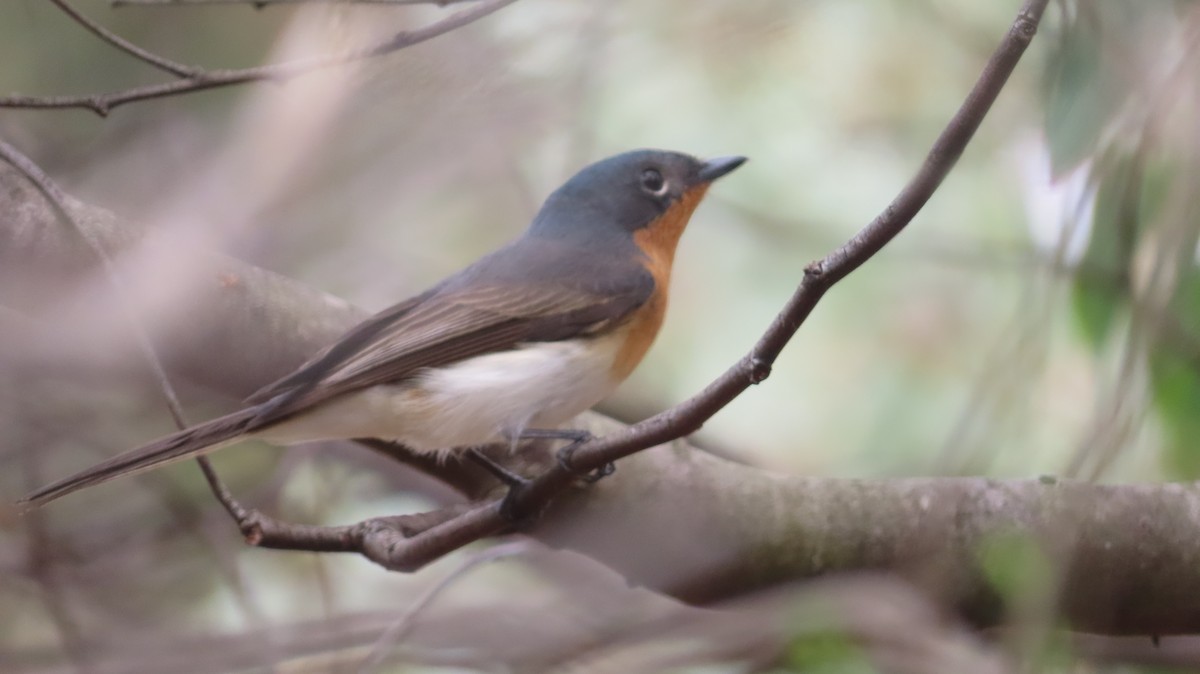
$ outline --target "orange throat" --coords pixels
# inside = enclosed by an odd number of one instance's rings
[[[633,234],[633,240],[645,256],[645,267],[652,274],[655,284],[654,292],[626,327],[627,337],[614,362],[612,372],[614,379],[622,382],[641,361],[651,346],[662,325],[668,303],[668,292],[673,262],[678,242],[692,215],[707,191],[708,185],[704,183],[686,192],[663,214],[644,228]]]

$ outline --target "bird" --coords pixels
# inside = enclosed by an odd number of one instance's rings
[[[557,454],[568,469],[569,449],[588,438],[587,432],[559,427],[607,397],[641,362],[663,324],[677,243],[712,182],[742,166],[746,157],[730,156],[704,160],[679,152],[643,148],[618,154],[585,166],[548,196],[526,230],[512,241],[427,289],[364,320],[288,375],[250,395],[239,410],[156,439],[25,495],[19,505],[34,508],[82,489],[214,451],[253,438],[280,445],[311,441],[370,437],[399,443],[418,453],[435,453],[441,460],[464,451],[481,460],[480,446],[507,442],[515,449],[524,438],[557,438],[572,441]],[[484,465],[512,487],[520,478],[485,460]]]

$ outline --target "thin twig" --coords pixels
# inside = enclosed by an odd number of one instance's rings
[[[258,8],[273,5],[318,4],[371,4],[394,5],[427,5],[446,6],[471,2],[477,2],[481,0],[111,0],[111,6],[116,7],[131,6],[164,7],[195,5],[250,5]]]
[[[192,78],[202,75],[202,70],[194,67],[178,63],[148,51],[124,39],[91,20],[78,11],[64,0],[49,0],[83,27],[104,41],[140,60],[152,66],[183,78]]]
[[[161,474],[153,472],[133,476],[160,500],[172,519],[165,524],[166,530],[176,533],[190,530],[196,541],[211,552],[217,573],[229,585],[234,602],[241,610],[248,623],[261,626],[265,624],[263,611],[256,603],[253,588],[246,581],[234,556],[230,555],[228,538],[219,538],[203,520],[204,513],[192,501],[178,498],[177,492]],[[86,447],[100,454],[101,447],[89,442]],[[103,458],[111,455],[106,453]]]
[[[419,596],[395,622],[383,631],[372,647],[371,651],[358,670],[358,674],[369,674],[383,664],[391,647],[405,638],[416,624],[416,618],[438,597],[473,570],[489,562],[526,553],[532,547],[528,541],[514,541],[485,549],[467,559]]]
[[[174,422],[180,430],[188,426],[181,404],[162,362],[145,327],[127,299],[131,296],[119,274],[115,262],[104,246],[81,225],[70,211],[65,193],[37,165],[6,142],[0,140],[0,157],[27,177],[45,197],[58,218],[80,236],[100,263],[106,278],[114,290],[142,355],[161,391]],[[242,507],[223,483],[206,457],[200,456],[197,461],[214,495],[243,529],[252,517],[265,518]]]
[[[67,598],[71,594],[63,592],[58,561],[54,556],[45,513],[31,513],[27,521],[28,548],[26,564],[29,575],[40,586],[42,602],[48,616],[56,627],[61,645],[68,658],[80,672],[88,672],[88,645],[81,630],[74,617]],[[40,466],[41,458],[39,452],[26,450],[20,454],[24,464],[24,475],[29,487],[42,482]],[[23,373],[18,375],[19,379],[28,375]]]
[[[68,229],[78,236],[92,252],[95,259],[99,261],[119,300],[126,300],[129,296],[117,272],[115,263],[103,244],[89,228],[83,227],[70,210],[66,194],[42,169],[12,146],[0,140],[0,159],[9,164],[43,195],[55,218],[66,225]],[[225,486],[206,457],[197,457],[197,461],[211,490],[223,507],[236,521],[244,536],[254,541],[256,533],[262,530],[273,531],[286,530],[289,525],[270,518],[257,511],[245,509]],[[121,307],[127,314],[138,344],[167,401],[168,408],[177,427],[184,429],[187,425],[181,405],[160,359],[144,326],[128,301],[120,301]],[[230,565],[231,580],[240,585],[240,580],[235,567]],[[429,517],[410,518],[421,524],[420,529],[426,528]],[[452,510],[448,517],[458,513]]]
[[[388,38],[371,45],[341,52],[310,57],[242,69],[226,69],[201,71],[187,78],[105,93],[65,96],[29,96],[16,94],[0,98],[0,108],[68,109],[73,108],[88,109],[104,117],[114,108],[131,102],[172,96],[199,91],[267,80],[282,82],[297,76],[386,54],[424,42],[471,23],[515,2],[517,0],[487,0],[470,9],[461,11],[423,28],[399,32]]]
[[[1026,0],[1003,42],[992,55],[967,98],[935,142],[921,168],[886,209],[845,244],[806,268],[801,284],[753,349],[701,392],[673,408],[616,433],[587,442],[576,450],[571,460],[575,471],[590,471],[647,448],[676,440],[700,428],[702,424],[751,386],[766,380],[774,361],[827,290],[871,258],[904,229],[946,177],[1002,89],[1032,39],[1049,0]],[[511,527],[497,501],[475,505],[453,518],[445,510],[426,514],[435,524],[416,528],[411,517],[373,519],[352,526],[320,528],[295,526],[288,528],[259,527],[248,540],[271,548],[357,552],[389,569],[411,571],[481,538],[499,533]],[[575,473],[556,463],[515,496],[514,509],[525,514],[539,513],[550,501],[576,481]]]
[[[119,275],[114,261],[102,244],[85,228],[80,225],[67,206],[68,197],[37,165],[6,142],[0,140],[0,157],[27,177],[45,197],[59,219],[77,233],[100,262],[106,277],[120,299],[130,295]],[[138,346],[165,396],[168,408],[177,426],[184,429],[187,425],[182,407],[147,333],[127,302],[121,302],[122,309],[126,312]]]

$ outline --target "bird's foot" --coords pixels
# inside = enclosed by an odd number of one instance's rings
[[[595,437],[592,433],[578,429],[566,429],[560,437],[561,438],[570,440],[570,444],[557,451],[558,467],[586,482],[591,485],[617,472],[617,467],[611,463],[606,463],[596,470],[581,471],[571,464],[571,457],[579,447]]]
[[[521,528],[532,521],[534,517],[524,512],[521,503],[522,497],[528,486],[528,480],[524,483],[509,485],[508,490],[501,502],[499,512],[502,517],[517,529]]]
[[[526,523],[531,518],[520,512],[519,504],[521,496],[528,487],[530,480],[512,471],[488,457],[477,448],[472,448],[467,451],[469,457],[499,481],[507,486],[508,490],[501,503],[500,514],[513,525],[518,527]]]
[[[556,458],[559,466],[565,471],[590,484],[594,483],[615,472],[615,464],[609,463],[594,470],[585,472],[577,470],[571,463],[571,458],[576,449],[594,438],[593,434],[587,430],[577,429],[528,429],[522,433],[522,438],[558,439],[571,441],[566,445],[557,451]]]
[[[571,463],[571,457],[575,449],[583,442],[577,442],[564,447],[557,452],[556,458],[560,467],[588,484],[592,484],[615,473],[615,463],[609,462],[594,470],[585,472],[577,470]]]

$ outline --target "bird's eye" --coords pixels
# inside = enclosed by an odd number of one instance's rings
[[[655,169],[645,169],[641,175],[641,183],[644,190],[655,196],[661,196],[665,194],[667,190],[667,185],[661,173]]]

